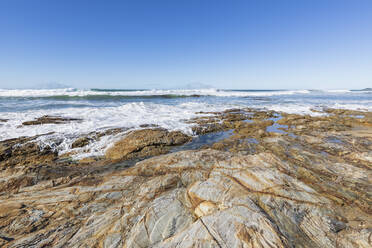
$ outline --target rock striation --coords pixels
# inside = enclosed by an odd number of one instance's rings
[[[34,180],[32,184],[14,183],[15,187],[7,187],[0,191],[0,246],[7,247],[213,247],[371,247],[372,233],[372,197],[371,184],[372,150],[371,113],[348,112],[327,110],[327,116],[313,117],[261,111],[246,110],[240,114],[232,110],[235,117],[226,122],[219,130],[233,129],[233,133],[230,137],[202,149],[183,151],[153,157],[140,161],[130,168],[117,166],[114,162],[159,154],[146,152],[147,147],[155,148],[183,144],[191,138],[178,132],[170,132],[160,129],[147,129],[130,133],[106,152],[108,162],[104,164],[68,164],[60,162],[57,155],[48,152],[27,162],[19,151],[13,154],[14,141],[1,142],[0,159],[1,178],[3,185],[9,185],[12,175],[27,176]],[[230,113],[217,113],[212,118],[227,117]]]

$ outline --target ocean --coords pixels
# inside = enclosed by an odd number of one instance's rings
[[[53,146],[61,154],[74,151],[77,158],[95,155],[103,155],[108,146],[124,134],[115,134],[106,136],[84,148],[71,149],[71,144],[80,136],[96,131],[102,131],[114,128],[123,128],[129,131],[135,129],[141,128],[141,125],[154,124],[169,130],[178,130],[193,136],[191,125],[186,120],[199,116],[209,114],[200,112],[212,112],[235,108],[253,108],[280,111],[291,113],[315,115],[324,115],[311,109],[319,110],[326,108],[340,108],[367,111],[372,111],[372,91],[368,89],[364,90],[235,90],[201,89],[155,90],[81,89],[68,88],[66,89],[24,89],[12,90],[0,89],[0,121],[0,140],[51,133],[38,138],[39,144]],[[63,124],[48,124],[24,126],[23,122],[33,120],[44,115],[57,116],[82,119],[82,121]]]

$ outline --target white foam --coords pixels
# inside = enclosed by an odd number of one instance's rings
[[[368,90],[358,90],[342,89],[332,89],[327,90],[319,90],[326,93],[337,94],[368,94],[372,93],[372,91]]]
[[[101,105],[93,107],[87,100],[83,103],[89,107],[77,107],[53,109],[42,109],[19,112],[0,112],[0,119],[8,119],[6,123],[0,122],[0,140],[15,138],[23,136],[31,136],[53,132],[55,134],[43,136],[38,139],[41,145],[54,145],[57,139],[61,141],[56,148],[60,154],[73,151],[77,153],[76,158],[80,158],[95,155],[103,155],[108,146],[112,144],[118,139],[122,137],[123,133],[115,135],[104,136],[98,141],[83,148],[71,149],[71,145],[77,138],[94,131],[106,130],[110,128],[122,128],[137,129],[144,124],[154,124],[169,130],[178,130],[191,135],[191,124],[184,121],[197,116],[197,112],[202,111],[206,112],[221,111],[231,108],[240,107],[262,108],[272,110],[296,114],[325,115],[324,113],[313,112],[312,109],[320,110],[325,107],[349,109],[367,111],[372,111],[372,101],[369,97],[357,95],[347,98],[337,97],[328,99],[328,95],[323,98],[315,98],[307,97],[303,101],[301,97],[282,97],[277,101],[257,101],[242,98],[249,96],[263,96],[305,94],[312,93],[308,90],[284,91],[231,91],[211,89],[191,90],[157,90],[135,91],[103,91],[79,90],[70,88],[68,89],[28,90],[0,90],[0,97],[37,97],[60,96],[115,95],[141,96],[150,95],[208,95],[232,98],[207,99],[211,104],[186,100],[173,105],[167,104],[159,104],[148,102],[134,102],[116,106],[121,102],[109,101],[116,104]],[[49,124],[30,126],[22,126],[22,122],[32,120],[45,115],[60,116],[64,117],[79,118],[83,120],[82,122],[71,122],[67,124]],[[349,94],[350,90],[332,92],[329,95],[340,94]],[[68,101],[72,105],[81,103],[78,101]],[[3,104],[9,106],[8,100],[4,99]],[[318,96],[320,92],[314,94]],[[237,99],[233,97],[243,97]]]
[[[371,106],[372,101],[364,101],[365,103],[365,105],[360,104],[361,102],[360,100],[360,103],[337,103],[331,104],[328,106],[327,106],[328,108],[343,109],[355,110],[362,111],[372,111],[372,104]]]
[[[41,144],[51,144],[60,138],[61,142],[56,148],[61,154],[72,151],[70,147],[74,140],[84,134],[99,130],[105,130],[111,128],[126,128],[135,129],[144,124],[154,124],[169,130],[179,130],[187,134],[192,134],[191,125],[184,121],[200,115],[195,112],[202,111],[221,111],[235,106],[231,105],[212,105],[204,103],[193,102],[189,102],[176,105],[172,105],[137,102],[135,103],[128,103],[117,107],[95,108],[69,108],[54,110],[41,110],[21,112],[11,112],[1,113],[1,118],[9,120],[0,125],[0,140],[15,138],[23,136],[32,136],[51,132],[55,132],[54,134],[40,137]],[[50,124],[23,126],[22,122],[43,116],[44,115],[50,115],[84,119],[82,122],[72,122],[65,124]],[[87,148],[84,156],[97,155],[102,155],[107,147],[118,136],[110,136],[104,138]],[[80,149],[76,151],[84,151]]]
[[[352,91],[347,89],[335,89],[333,90],[323,90],[324,92],[333,93],[352,93]]]
[[[292,103],[288,104],[271,104],[252,106],[258,108],[262,108],[279,112],[283,112],[291,114],[309,115],[314,116],[323,116],[328,114],[311,111],[316,110],[321,111],[326,108],[343,109],[355,110],[362,111],[372,111],[372,106],[371,101],[365,101],[364,105],[360,103],[337,103],[317,104],[319,105],[311,104]]]
[[[72,94],[78,94],[79,91],[73,88],[66,88],[64,89],[9,89],[11,90],[5,89],[0,89],[0,97],[39,97],[56,96],[60,96]]]
[[[160,96],[165,95],[188,96],[196,95],[205,96],[234,97],[263,96],[285,95],[302,94],[307,94],[311,92],[307,90],[293,90],[271,91],[235,91],[212,89],[186,89],[164,90],[149,90],[127,91],[103,91],[85,90],[81,90],[70,88],[66,89],[32,89],[12,90],[8,90],[0,89],[0,97],[40,97],[63,96],[79,97],[90,96],[102,95],[115,96]]]
[[[312,109],[321,110],[321,108],[312,105],[308,105],[304,104],[303,105],[299,104],[280,104],[276,105],[265,105],[264,108],[275,111],[279,112],[283,112],[291,114],[309,115],[314,116],[321,116],[326,114],[324,113],[313,112]]]

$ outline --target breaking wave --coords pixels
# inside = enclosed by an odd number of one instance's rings
[[[72,88],[67,88],[65,89],[28,89],[8,90],[0,89],[0,97],[12,97],[35,98],[42,98],[63,99],[61,100],[83,98],[88,100],[118,98],[165,98],[188,97],[212,96],[221,97],[239,97],[262,96],[287,95],[298,94],[307,94],[311,92],[308,90],[231,90],[209,89],[185,89],[163,90],[126,90],[104,89],[95,89],[83,90]]]

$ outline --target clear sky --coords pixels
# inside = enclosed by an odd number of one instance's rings
[[[266,89],[339,88],[359,88],[372,87],[372,0],[366,0],[228,0],[130,0],[115,1],[73,0],[0,0],[0,88],[33,87],[41,84],[56,83],[82,88],[175,88],[198,83],[221,88]]]

